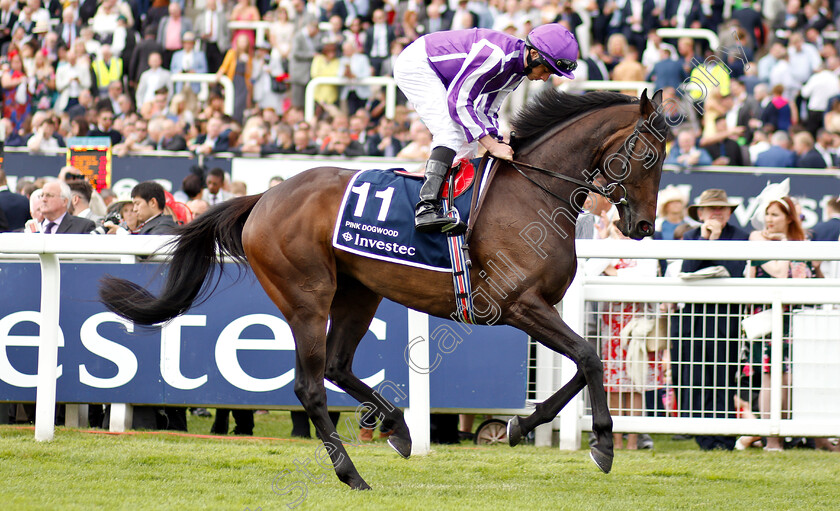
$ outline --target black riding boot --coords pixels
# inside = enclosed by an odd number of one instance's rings
[[[447,217],[442,210],[441,197],[441,192],[445,176],[451,165],[455,154],[454,150],[444,147],[435,147],[430,157],[426,164],[425,179],[419,194],[420,202],[417,203],[415,210],[415,227],[417,231],[426,233],[441,232],[442,228],[450,224],[456,223],[456,219]]]

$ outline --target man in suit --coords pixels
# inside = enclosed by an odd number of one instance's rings
[[[144,38],[136,45],[129,61],[128,72],[129,88],[134,91],[142,73],[146,71],[149,67],[148,63],[150,55],[154,53],[162,54],[164,50],[163,46],[155,40],[156,31],[154,26],[148,26],[144,28]],[[137,105],[138,109],[141,105]]]
[[[167,118],[162,120],[161,127],[161,137],[158,143],[157,150],[175,151],[183,151],[187,149],[186,141],[183,136],[179,132],[177,124],[171,119]]]
[[[0,211],[2,211],[8,223],[8,230],[16,231],[23,229],[26,221],[30,219],[29,206],[29,202],[25,196],[12,192],[8,187],[6,174],[4,170],[0,169]]]
[[[163,56],[163,66],[169,70],[172,56],[175,52],[183,48],[183,37],[186,32],[193,32],[192,20],[182,16],[182,9],[180,4],[176,2],[170,2],[168,8],[169,15],[163,18],[158,25],[156,39],[159,44],[163,46],[164,50]]]
[[[206,188],[203,189],[201,199],[207,202],[211,207],[233,198],[232,194],[222,189],[225,179],[224,171],[220,168],[213,168],[209,170],[206,179]]]
[[[825,210],[828,220],[817,224],[812,228],[812,241],[837,241],[840,236],[840,197],[835,196],[826,201],[825,206]]]
[[[146,181],[135,185],[130,194],[132,199],[133,211],[137,216],[138,227],[137,235],[163,235],[175,233],[176,225],[171,216],[163,215],[166,201],[165,191],[161,185],[153,181]],[[187,431],[186,408],[182,407],[173,407],[137,406],[134,410],[133,423],[132,428],[137,429],[161,429]]]
[[[108,100],[100,101],[97,111],[97,125],[89,132],[88,136],[93,137],[106,137],[110,139],[112,146],[121,143],[123,138],[121,133],[113,128],[114,113]]]
[[[222,131],[223,125],[222,120],[216,117],[212,117],[207,121],[206,128],[206,134],[198,135],[195,140],[188,148],[191,151],[201,154],[208,154],[227,151],[229,149],[228,130]]]
[[[699,303],[685,305],[671,320],[672,356],[675,388],[680,389],[679,397],[680,409],[684,416],[699,417],[734,418],[734,382],[739,354],[740,304]],[[728,222],[737,204],[729,202],[726,191],[712,188],[703,192],[695,203],[688,208],[688,213],[691,218],[702,223],[699,227],[685,233],[683,240],[747,240],[749,233]],[[682,266],[682,272],[691,273],[712,266],[724,266],[732,277],[743,276],[745,261],[708,260],[684,260]],[[694,438],[703,450],[719,449],[733,450],[736,437],[699,435]]]
[[[90,203],[93,191],[92,187],[88,181],[82,177],[81,179],[76,179],[67,183],[72,192],[71,203],[71,210],[74,216],[88,219],[97,224],[101,222],[102,217],[94,213],[90,208]],[[66,178],[72,175],[68,173]]]
[[[369,58],[375,76],[381,76],[381,70],[382,64],[389,56],[391,43],[395,38],[395,33],[393,27],[387,24],[387,19],[384,10],[380,9],[375,9],[372,16],[373,23],[367,30],[365,42],[364,52]]]
[[[754,165],[760,167],[784,167],[791,168],[796,166],[796,153],[790,150],[790,139],[787,132],[779,130],[773,133],[770,140],[771,146],[767,151],[760,153],[757,157]]]
[[[587,66],[588,80],[594,80],[601,81],[610,79],[609,72],[602,58],[604,54],[604,49],[602,43],[593,43],[590,49],[590,56],[583,60]]]
[[[303,108],[305,89],[311,77],[311,67],[313,58],[318,51],[318,41],[319,29],[317,20],[310,18],[303,30],[297,32],[293,39],[289,64],[289,72],[291,87],[291,100],[293,106]]]
[[[183,44],[183,49],[175,52],[172,56],[170,70],[172,74],[181,73],[194,73],[201,74],[208,73],[208,63],[204,52],[196,49],[196,37],[194,33],[190,32],[186,32],[182,38]],[[200,91],[200,87],[198,83],[193,83],[190,86],[197,95]],[[175,93],[180,92],[184,87],[183,83],[179,82],[175,84]]]
[[[392,158],[402,149],[402,143],[394,136],[395,126],[393,120],[383,117],[380,121],[376,133],[370,136],[367,142],[367,154],[370,156],[376,156]]]
[[[654,90],[661,89],[668,87],[678,88],[688,76],[683,67],[682,63],[672,58],[671,51],[668,47],[663,46],[660,50],[660,54],[661,60],[654,65],[647,77],[648,81],[654,80]]]
[[[802,168],[821,169],[826,168],[825,161],[818,151],[814,147],[815,142],[813,137],[808,131],[800,132],[794,135],[793,149],[796,154],[796,167]]]
[[[63,233],[74,234],[87,234],[95,230],[95,224],[91,220],[74,216],[69,213],[72,196],[71,188],[62,181],[53,181],[44,185],[41,200],[41,211],[44,216],[40,231],[46,234],[59,234]]]
[[[231,39],[228,27],[228,21],[224,13],[218,10],[217,0],[206,0],[204,11],[196,17],[194,25],[197,36],[202,42],[202,48],[206,56],[208,68],[208,72],[215,73],[221,65],[223,61],[223,56],[228,47],[228,43]]]
[[[156,91],[162,88],[166,88],[171,93],[172,87],[171,78],[171,73],[166,69],[162,67],[162,59],[161,54],[155,52],[149,55],[148,60],[149,68],[140,75],[137,87],[135,104],[139,112],[147,102],[153,101]]]
[[[0,47],[11,40],[12,30],[16,23],[19,15],[15,12],[12,0],[0,0]]]
[[[176,227],[172,217],[163,214],[166,203],[165,191],[161,185],[153,181],[146,181],[134,186],[131,192],[134,212],[136,213],[139,227],[137,234],[174,234]]]

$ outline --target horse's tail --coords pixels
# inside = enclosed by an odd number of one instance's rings
[[[229,256],[239,262],[246,262],[246,257],[242,244],[242,233],[245,222],[262,194],[229,200],[213,208],[177,231],[178,236],[172,243],[175,247],[168,268],[165,283],[159,297],[154,296],[141,286],[124,279],[106,276],[101,280],[99,292],[100,301],[111,311],[138,324],[151,325],[167,321],[185,312],[193,305],[200,293],[207,297],[216,286],[204,285],[208,276],[213,276],[216,262],[221,264],[223,256]]]

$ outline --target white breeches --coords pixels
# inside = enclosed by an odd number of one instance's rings
[[[422,38],[417,40],[404,49],[397,59],[394,70],[394,75],[397,85],[411,103],[423,122],[430,131],[433,137],[432,148],[442,146],[452,149],[456,152],[455,160],[475,157],[478,142],[467,142],[464,129],[461,125],[452,120],[448,108],[446,88],[430,65],[425,48],[425,42]]]

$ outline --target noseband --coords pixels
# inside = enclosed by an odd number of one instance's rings
[[[603,172],[599,167],[596,170],[586,181],[562,174],[540,167],[512,159],[511,165],[524,177],[536,186],[553,197],[567,204],[577,211],[581,210],[582,206],[575,206],[571,201],[560,196],[526,174],[521,167],[530,169],[551,177],[563,180],[605,197],[614,206],[627,206],[627,192],[622,179],[600,186],[594,182],[595,177]],[[639,118],[630,137],[616,154],[620,154],[624,151],[628,152],[628,157],[622,158],[622,176],[629,175],[628,163],[638,139],[642,133],[652,133],[645,125],[647,118]],[[612,195],[618,187],[622,190],[622,196],[618,199],[613,199]]]

